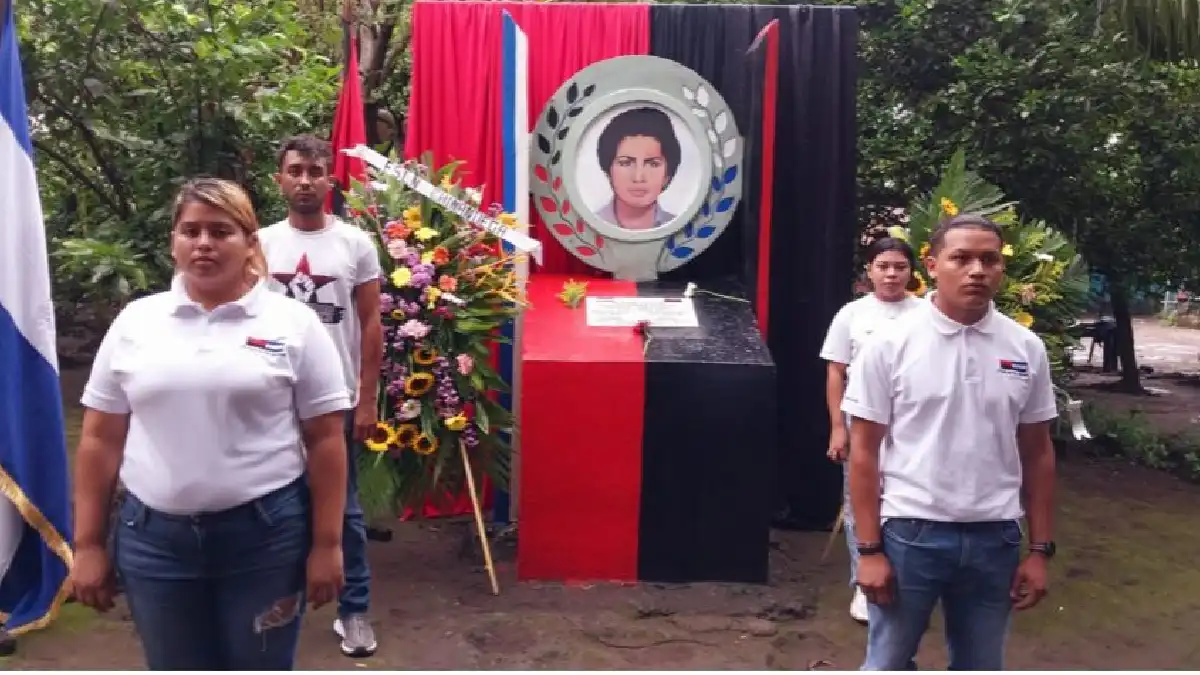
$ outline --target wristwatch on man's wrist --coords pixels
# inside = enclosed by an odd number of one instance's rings
[[[1054,541],[1050,540],[1051,541],[1039,542],[1031,542],[1029,545],[1029,550],[1031,554],[1039,554],[1048,559],[1053,558],[1056,553],[1056,545]]]
[[[856,549],[859,556],[868,556],[879,555],[884,553],[882,543],[878,542],[861,542],[857,544]]]

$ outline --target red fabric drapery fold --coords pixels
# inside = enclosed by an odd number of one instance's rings
[[[529,125],[535,124],[542,108],[562,83],[588,65],[611,57],[649,53],[650,21],[648,5],[535,4],[504,2],[416,2],[413,13],[411,89],[404,152],[406,158],[416,158],[431,150],[435,167],[456,160],[465,161],[461,174],[465,184],[483,188],[484,203],[501,201],[503,193],[503,161],[500,124],[502,99],[502,11],[507,10],[526,33],[529,45]],[[582,276],[603,275],[570,255],[545,229],[533,209],[531,234],[544,244],[544,263],[534,271]],[[465,495],[443,509],[429,503],[421,510],[425,517],[470,513],[470,503]],[[490,490],[485,489],[485,501],[490,501]]]
[[[413,21],[411,94],[404,155],[411,158],[432,149],[437,165],[455,159],[466,161],[467,182],[486,186],[484,197],[488,203],[500,200],[503,176],[499,122],[501,99],[501,12],[507,10],[527,34],[529,46],[529,95],[530,125],[535,124],[542,109],[561,84],[584,67],[612,57],[649,54],[650,24],[649,5],[557,4],[501,2],[419,2],[414,6]],[[602,274],[573,257],[548,233],[533,209],[531,232],[544,246],[544,263],[534,271],[585,276]]]
[[[366,173],[365,163],[360,159],[343,154],[341,150],[367,143],[359,74],[356,39],[352,34],[348,41],[347,60],[343,74],[343,83],[335,111],[331,143],[333,154],[333,176],[337,181],[337,190],[344,191],[351,189],[351,179],[364,182]],[[327,197],[325,207],[326,213],[333,213],[340,199],[335,199],[335,194],[332,190]]]

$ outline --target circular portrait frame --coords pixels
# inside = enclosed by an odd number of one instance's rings
[[[636,273],[641,276],[654,275],[680,267],[707,249],[728,226],[741,199],[743,143],[731,110],[713,87],[696,73],[673,61],[651,56],[628,56],[605,60],[580,71],[561,86],[544,108],[532,135],[530,183],[536,209],[549,232],[574,256],[598,269],[616,273],[633,266],[653,268]],[[687,134],[679,134],[679,124],[672,124],[680,150],[672,178],[653,199],[667,201],[679,209],[670,220],[648,229],[625,229],[598,214],[598,193],[612,196],[611,213],[616,209],[612,174],[587,155],[597,155],[594,124],[608,124],[627,109],[654,108],[681,123]],[[580,163],[595,163],[586,180],[580,176]],[[608,173],[609,186],[597,185],[600,172]],[[655,203],[657,218],[668,211]]]

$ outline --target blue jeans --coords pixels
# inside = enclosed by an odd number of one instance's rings
[[[225,511],[197,516],[167,515],[152,509],[127,492],[120,506],[113,541],[113,557],[150,670],[292,670],[305,603],[306,565],[311,539],[311,507],[305,479],[300,479],[256,500]]]
[[[338,603],[339,616],[345,617],[354,614],[365,614],[369,611],[370,573],[367,557],[367,541],[363,510],[358,498],[357,470],[362,448],[353,438],[354,414],[351,410],[347,415],[346,428],[346,442],[348,453],[347,490],[342,545],[343,549],[344,585]]]
[[[896,670],[915,669],[913,660],[936,603],[942,601],[951,670],[1001,670],[1012,608],[1010,590],[1020,559],[1022,532],[1017,520],[973,523],[948,523],[911,519],[891,518],[883,524],[883,548],[896,576],[896,594],[891,604],[885,606],[869,605],[868,646],[863,670]]]

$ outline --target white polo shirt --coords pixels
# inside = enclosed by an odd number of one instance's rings
[[[299,421],[350,408],[350,400],[336,348],[317,316],[304,304],[269,291],[262,281],[240,300],[207,311],[191,300],[177,280],[171,290],[137,300],[123,309],[109,329],[99,349],[81,401],[84,406],[107,413],[130,415],[120,476],[127,489],[152,509],[172,514],[191,515],[225,510],[248,502],[294,481],[306,468]]]
[[[978,522],[1021,518],[1022,475],[1016,435],[1018,425],[1044,422],[1056,418],[1057,412],[1046,349],[1038,336],[992,308],[983,320],[969,327],[956,323],[937,309],[931,298],[863,347],[843,401],[842,410],[850,415],[888,426],[879,454],[882,485],[881,516],[915,518],[946,522]]]
[[[853,366],[854,360],[861,351],[863,344],[875,334],[886,332],[890,324],[925,302],[919,298],[906,295],[903,299],[893,302],[882,301],[872,293],[845,304],[837,313],[831,323],[820,352],[820,358],[827,361],[845,364],[849,373]]]

